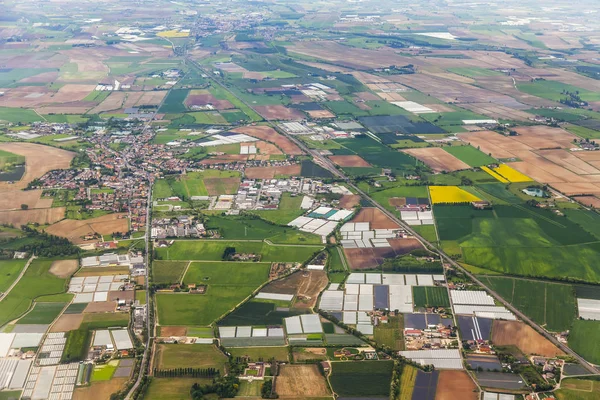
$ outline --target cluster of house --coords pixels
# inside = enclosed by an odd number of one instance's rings
[[[151,239],[160,239],[180,237],[202,237],[206,236],[207,232],[203,224],[195,219],[195,217],[183,215],[171,218],[153,219],[152,221],[151,234]]]
[[[404,329],[404,336],[407,350],[435,349],[448,348],[456,341],[456,329],[450,326],[440,323],[438,324],[428,324],[425,329],[420,329],[410,328]]]

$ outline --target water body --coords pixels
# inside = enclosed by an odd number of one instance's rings
[[[14,181],[18,181],[21,179],[25,172],[25,165],[15,166],[12,170],[5,172],[0,172],[0,182]]]

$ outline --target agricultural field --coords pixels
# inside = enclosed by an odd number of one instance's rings
[[[597,399],[600,395],[600,383],[597,379],[573,378],[568,379],[563,379],[561,382],[561,388],[554,392],[555,395],[558,400],[592,400]]]
[[[402,314],[395,317],[390,317],[387,324],[379,324],[374,330],[374,339],[378,344],[386,346],[393,350],[400,351],[404,350],[404,342],[403,333],[404,323]]]
[[[468,145],[463,146],[456,146],[444,147],[444,150],[451,154],[455,157],[472,167],[479,167],[485,165],[491,164],[496,162],[496,160],[477,149]]]
[[[176,241],[173,245],[167,248],[161,248],[157,249],[157,254],[160,260],[186,260],[209,261],[221,261],[226,248],[233,247],[239,253],[249,253],[260,254],[262,262],[306,262],[313,254],[322,249],[320,246],[298,245],[272,245],[265,242],[257,241],[216,241],[206,240],[184,241]]]
[[[492,342],[497,346],[516,346],[522,352],[527,355],[532,354],[540,355],[546,357],[553,357],[565,354],[553,344],[528,325],[519,321],[512,321],[494,320],[492,327]]]
[[[19,275],[23,269],[27,261],[28,260],[0,260],[0,293],[6,291]]]
[[[159,344],[156,349],[155,358],[155,368],[160,369],[193,368],[214,368],[219,370],[223,375],[225,371],[224,366],[227,361],[227,357],[215,345],[203,345],[195,344],[191,345],[179,344]]]
[[[66,290],[66,279],[62,279],[55,276],[49,272],[53,261],[50,260],[36,259],[31,264],[23,276],[8,295],[0,301],[0,326],[24,314],[30,307],[35,299],[41,296],[64,293]]]
[[[257,215],[263,219],[279,225],[285,225],[293,220],[303,214],[304,210],[300,210],[300,206],[302,202],[302,196],[291,197],[288,193],[284,193],[280,201],[278,209],[274,210],[261,210],[253,211],[252,213]]]
[[[568,341],[568,346],[588,361],[594,364],[600,364],[600,346],[597,338],[600,331],[600,321],[575,320],[571,329]]]
[[[413,288],[413,302],[416,307],[449,307],[450,303],[447,289],[444,287],[435,287],[417,286]]]
[[[67,304],[60,302],[51,303],[47,302],[36,302],[31,310],[23,317],[18,320],[17,324],[49,324],[53,322],[58,316],[62,311]]]
[[[434,214],[441,243],[444,248],[452,249],[452,253],[468,264],[497,272],[505,272],[517,275],[564,278],[567,273],[569,277],[594,282],[600,281],[600,277],[592,266],[600,248],[595,243],[597,239],[569,219],[557,216],[550,211],[517,204],[510,205],[494,205],[493,210],[476,210],[469,206],[442,205],[434,206]],[[563,265],[571,265],[568,271],[564,271]]]
[[[332,372],[330,378],[330,382],[335,393],[340,396],[357,396],[368,397],[373,396],[380,397],[389,396],[393,365],[393,361],[375,361],[371,362],[332,362]]]
[[[574,289],[572,285],[566,284],[561,284],[504,277],[486,276],[481,278],[483,282],[487,284],[520,311],[548,330],[558,332],[569,330],[577,314],[577,308]]]
[[[430,186],[429,189],[431,200],[433,204],[446,204],[465,203],[482,200],[474,195],[461,188],[454,186]]]
[[[159,284],[171,284],[175,283],[180,282],[187,267],[188,267],[189,263],[188,261],[154,261],[152,265],[152,276],[154,283]]]
[[[303,397],[309,398],[312,397],[325,397],[331,395],[327,381],[324,376],[316,365],[281,365],[280,372],[276,379],[277,394],[283,398],[290,397],[294,397],[301,393]]]
[[[245,348],[241,347],[235,348],[230,348],[226,350],[234,357],[247,357],[253,361],[258,361],[262,360],[266,361],[274,358],[275,360],[282,361],[288,361],[289,355],[288,347],[275,347],[272,346],[268,347],[249,347]]]

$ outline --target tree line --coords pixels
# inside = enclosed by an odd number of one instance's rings
[[[204,378],[214,378],[220,376],[220,370],[213,368],[186,368],[164,369],[158,369],[154,368],[153,375],[158,378],[169,377],[181,377]]]

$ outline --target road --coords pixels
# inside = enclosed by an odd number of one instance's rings
[[[2,300],[8,295],[21,279],[29,267],[33,260],[37,258],[36,256],[32,255],[24,267],[21,271],[19,275],[11,285],[4,293],[0,294],[0,301]]]

